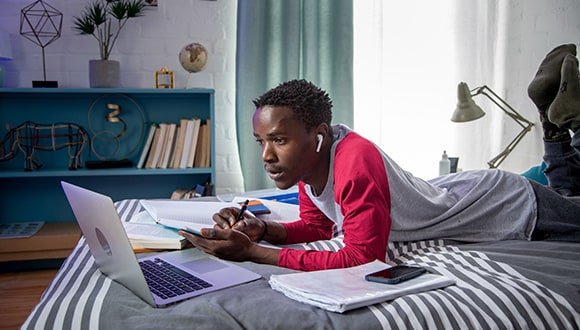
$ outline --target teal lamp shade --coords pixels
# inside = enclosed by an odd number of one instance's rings
[[[455,110],[451,118],[451,121],[456,122],[465,122],[475,120],[484,116],[485,112],[473,101],[471,93],[467,84],[461,81],[458,86],[457,97],[458,95],[458,102]]]
[[[4,61],[13,59],[12,58],[12,51],[9,38],[7,33],[0,31],[0,88],[4,86],[5,72]]]

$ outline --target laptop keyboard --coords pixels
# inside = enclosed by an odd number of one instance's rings
[[[160,259],[156,258],[155,259],[139,261],[141,268],[151,291],[156,295],[164,299],[171,298],[195,291],[210,287],[213,285],[172,265]]]

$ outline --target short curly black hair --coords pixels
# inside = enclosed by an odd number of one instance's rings
[[[307,131],[309,131],[322,123],[326,123],[330,128],[332,117],[332,101],[327,92],[316,86],[307,80],[302,79],[300,80],[292,80],[285,82],[270,90],[254,100],[253,103],[257,109],[265,106],[284,107],[288,107],[292,109],[296,118],[305,124]]]

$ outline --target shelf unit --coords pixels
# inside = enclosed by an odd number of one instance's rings
[[[115,201],[130,198],[169,198],[174,190],[181,188],[190,189],[209,180],[215,183],[214,89],[50,89],[26,88],[0,89],[0,125],[5,128],[8,123],[13,128],[28,120],[40,124],[73,123],[84,127],[95,144],[93,149],[87,144],[83,152],[83,163],[88,160],[100,160],[97,155],[110,159],[127,158],[133,162],[134,167],[105,169],[89,169],[85,167],[75,170],[68,170],[69,153],[66,148],[54,151],[36,150],[35,155],[43,165],[39,170],[24,171],[24,159],[22,151],[14,159],[0,162],[0,223],[34,221],[57,222],[75,222],[74,218],[60,185],[62,180],[108,195]],[[141,154],[142,147],[151,123],[171,122],[178,123],[181,118],[192,118],[210,119],[210,160],[211,166],[207,168],[167,169],[139,169],[135,167]],[[110,103],[120,105],[122,112],[118,116],[126,123],[126,132],[117,138],[121,131],[122,124],[106,122],[104,117],[112,111],[105,106]],[[0,139],[8,132],[3,127]]]

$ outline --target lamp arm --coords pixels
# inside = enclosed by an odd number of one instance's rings
[[[519,133],[506,147],[506,148],[488,162],[489,168],[497,168],[508,156],[535,124],[525,118],[520,114],[503,99],[500,97],[492,90],[487,86],[485,85],[480,87],[476,88],[471,91],[473,97],[480,94],[484,95],[489,99],[505,113],[523,128]]]
[[[493,90],[486,85],[484,85],[471,91],[476,91],[471,95],[473,96],[481,94],[486,96],[490,100],[519,125],[524,129],[531,124],[533,127],[533,123],[528,120],[519,113],[503,99],[496,94]]]
[[[529,123],[506,147],[503,151],[489,161],[488,160],[488,164],[490,168],[497,168],[513,150],[519,143],[523,138],[531,129],[533,127],[533,123]]]

